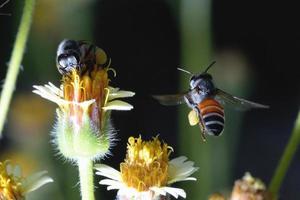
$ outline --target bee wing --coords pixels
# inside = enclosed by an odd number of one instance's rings
[[[185,103],[184,95],[187,93],[182,93],[180,94],[163,95],[152,95],[153,98],[157,100],[163,105],[169,106],[172,105],[177,105]]]
[[[253,108],[265,108],[263,109],[269,108],[269,106],[253,102],[237,97],[233,96],[234,95],[229,94],[224,91],[220,89],[216,89],[216,99],[220,101],[221,103],[230,104],[239,109],[243,110],[247,110]]]

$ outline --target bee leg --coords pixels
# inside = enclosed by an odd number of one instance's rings
[[[204,143],[205,141],[206,143],[206,132],[207,132],[206,130],[202,116],[201,117],[200,112],[198,108],[196,106],[196,111],[198,114],[199,120],[199,124],[201,131],[201,137]]]
[[[205,141],[206,143],[206,131],[200,119],[199,124],[199,125],[201,129],[201,137],[204,143]]]
[[[198,108],[197,109],[197,104],[195,104],[191,98],[191,96],[187,94],[185,96],[184,94],[184,99],[188,106],[196,111],[199,117],[200,112]]]

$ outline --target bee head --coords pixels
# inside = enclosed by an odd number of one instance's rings
[[[80,52],[80,48],[77,42],[73,40],[64,39],[59,45],[57,51],[57,59],[56,59],[58,71],[63,75],[69,72],[73,69],[79,67],[80,57],[81,53]]]
[[[199,74],[194,74],[186,70],[180,68],[176,68],[179,70],[191,75],[190,82],[190,88],[191,90],[196,89],[202,94],[205,95],[211,94],[214,90],[215,88],[212,80],[212,76],[208,73],[207,72],[216,62],[217,61],[213,61],[206,69],[205,71]]]
[[[195,89],[193,88],[199,87],[199,85],[210,82],[212,82],[212,76],[209,74],[205,72],[204,73],[193,75],[190,79],[190,85],[191,89]]]

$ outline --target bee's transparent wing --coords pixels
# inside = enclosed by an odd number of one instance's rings
[[[177,105],[185,103],[185,99],[184,98],[185,93],[181,93],[181,94],[162,95],[152,95],[153,98],[157,100],[163,105],[169,106],[172,105]]]
[[[248,110],[252,108],[261,108],[265,109],[270,107],[269,106],[253,102],[237,97],[233,96],[234,95],[229,94],[224,91],[220,89],[216,89],[216,98],[220,103],[224,104],[228,105],[227,104],[231,105],[240,110]]]

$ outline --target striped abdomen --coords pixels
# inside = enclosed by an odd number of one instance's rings
[[[204,127],[208,134],[211,134],[217,136],[221,134],[224,128],[225,117],[224,116],[224,110],[222,106],[221,106],[219,102],[212,98],[205,98],[198,106]]]

